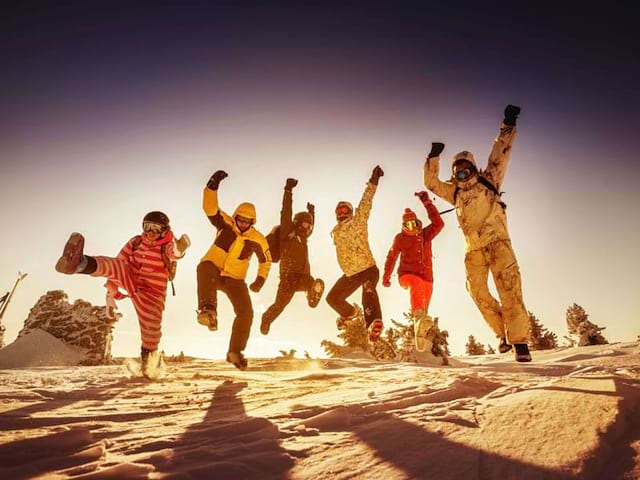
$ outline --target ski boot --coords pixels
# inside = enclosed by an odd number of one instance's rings
[[[197,311],[197,319],[198,323],[208,327],[209,331],[215,331],[218,329],[217,316],[217,312],[210,308],[205,307]]]
[[[356,304],[354,304],[354,314],[348,317],[339,317],[336,321],[337,328],[340,330],[346,329],[347,323],[357,319],[362,316],[362,311],[360,307]]]
[[[248,364],[247,360],[241,352],[228,352],[226,357],[226,361],[233,364],[236,368],[243,371],[247,370]]]
[[[501,337],[498,349],[500,353],[506,353],[512,350],[513,346],[507,343],[507,341],[505,337]]]
[[[144,348],[146,347],[141,347],[141,353],[140,357],[141,359],[141,372],[144,377],[149,378],[149,372],[152,367],[150,366],[155,362],[157,362],[157,350],[151,350]]]
[[[83,258],[84,238],[80,233],[74,232],[70,236],[64,247],[63,253],[56,263],[55,270],[61,273],[68,274],[73,274],[77,272],[79,266],[82,262]]]
[[[314,308],[318,305],[324,291],[325,285],[322,279],[315,279],[312,284],[310,288],[306,293],[309,307]]]
[[[515,351],[515,357],[516,361],[521,362],[531,362],[532,358],[526,343],[514,343]]]
[[[429,350],[431,350],[433,343],[428,334],[433,326],[434,324],[432,319],[425,311],[420,309],[415,311],[413,315],[414,335],[415,347],[417,351],[422,352]]]
[[[381,319],[374,319],[368,328],[368,338],[371,343],[376,343],[379,339],[384,327],[383,323]]]

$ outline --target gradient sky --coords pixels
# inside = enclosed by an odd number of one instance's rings
[[[294,212],[312,201],[317,206],[317,224],[310,242],[312,272],[331,286],[341,274],[329,234],[334,222],[333,209],[338,200],[358,201],[374,165],[385,168],[369,223],[371,247],[381,269],[405,206],[427,218],[412,193],[422,188],[422,166],[432,140],[445,142],[441,179],[447,175],[452,155],[468,148],[483,167],[507,103],[522,106],[518,135],[504,185],[511,235],[522,273],[525,304],[550,330],[566,335],[565,311],[574,301],[582,305],[611,341],[633,340],[640,332],[640,215],[635,211],[640,204],[638,149],[640,86],[636,17],[622,7],[553,6],[504,4],[467,6],[458,2],[428,8],[425,2],[158,2],[18,2],[1,15],[0,130],[0,203],[4,245],[0,252],[0,294],[11,289],[18,271],[29,272],[5,314],[6,341],[13,341],[32,305],[48,290],[65,289],[71,300],[82,298],[101,305],[104,300],[103,280],[84,276],[65,277],[52,269],[71,231],[85,234],[87,254],[114,256],[128,239],[139,232],[141,219],[149,210],[163,210],[170,216],[175,233],[189,233],[194,244],[178,268],[175,297],[168,297],[161,346],[168,352],[220,358],[225,354],[233,318],[229,302],[221,295],[219,332],[210,334],[196,323],[195,267],[216,234],[201,210],[201,191],[210,175],[219,168],[229,173],[220,190],[221,207],[230,213],[241,200],[257,204],[257,228],[266,234],[278,220],[283,186],[287,176],[300,179],[294,194]],[[451,351],[461,355],[469,333],[484,343],[497,343],[464,288],[464,243],[453,214],[447,214],[445,230],[433,241],[435,288],[430,311],[450,333]],[[321,356],[320,339],[335,339],[335,314],[324,301],[312,311],[299,293],[265,337],[259,334],[259,315],[274,299],[278,272],[275,264],[264,290],[252,296],[257,313],[246,354],[250,356],[272,356],[289,347]],[[114,354],[138,355],[139,331],[130,301],[123,301],[119,309],[125,316],[114,329]],[[384,319],[401,319],[410,302],[394,276],[391,289],[379,288]]]

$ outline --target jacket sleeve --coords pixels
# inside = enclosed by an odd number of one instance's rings
[[[263,235],[257,232],[256,233],[255,240],[261,248],[261,252],[257,252],[258,256],[259,264],[257,274],[257,276],[267,279],[271,266],[272,260],[268,245],[268,243]]]
[[[283,196],[281,213],[280,218],[280,238],[283,239],[289,235],[293,229],[292,212],[292,191],[285,189]]]
[[[486,170],[484,172],[484,176],[499,190],[505,176],[509,161],[513,144],[515,139],[516,131],[516,127],[503,124],[501,124],[498,137],[494,141]]]
[[[218,191],[205,187],[203,191],[203,209],[212,224],[219,230],[227,225],[233,225],[233,221],[231,217],[221,210],[219,209],[218,200]]]
[[[451,182],[442,182],[439,178],[439,167],[440,157],[432,157],[425,160],[424,171],[424,184],[426,188],[444,200],[452,204],[454,203],[454,199],[455,185]]]
[[[398,245],[398,237],[396,236],[386,258],[383,279],[390,279],[398,257],[400,252]]]
[[[377,189],[377,186],[369,182],[368,182],[366,186],[365,190],[359,203],[354,214],[354,218],[359,221],[363,222],[367,222],[372,208],[372,203],[374,195]]]
[[[431,222],[431,224],[423,229],[423,239],[426,241],[430,241],[441,232],[444,226],[444,222],[441,216],[436,207],[433,203],[429,201],[424,203],[429,218]]]

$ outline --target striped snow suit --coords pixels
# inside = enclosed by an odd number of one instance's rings
[[[162,245],[165,245],[165,253],[171,261],[179,258],[176,251],[173,233],[169,231],[161,238],[154,242],[149,242],[144,234],[130,239],[115,258],[100,256],[94,257],[97,263],[97,270],[90,275],[97,277],[107,277],[106,287],[117,301],[130,296],[137,314],[141,332],[142,346],[147,350],[157,350],[161,337],[161,324],[165,302],[168,279],[168,274],[162,256]],[[123,289],[127,294],[120,293],[119,288]],[[136,243],[140,244],[134,249]]]

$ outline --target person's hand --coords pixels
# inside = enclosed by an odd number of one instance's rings
[[[517,118],[521,111],[520,107],[509,104],[505,109],[504,114],[504,118],[503,122],[505,125],[514,126],[516,125]]]
[[[111,291],[108,290],[106,296],[106,314],[107,318],[111,319],[115,319],[116,317],[117,305],[116,305],[114,297]]]
[[[286,180],[285,189],[286,190],[290,191],[298,184],[298,180],[297,179],[289,178]]]
[[[418,197],[420,201],[424,203],[429,202],[431,202],[431,198],[429,196],[428,192],[424,191],[418,191],[420,192],[416,192],[414,195]]]
[[[315,207],[312,203],[308,202],[307,205],[307,211],[311,214],[313,215],[315,211]]]
[[[387,288],[391,286],[391,283],[389,278],[385,277],[384,279],[383,277],[382,283],[383,287],[387,287]]]
[[[373,170],[369,182],[375,185],[378,185],[379,178],[383,176],[384,172],[380,166],[376,166]]]
[[[428,158],[437,157],[441,154],[445,147],[446,146],[442,143],[438,142],[433,142],[431,148],[431,150],[428,156]]]
[[[187,234],[183,234],[177,241],[176,239],[176,248],[181,255],[184,252],[190,247],[191,243],[190,239]]]
[[[213,190],[217,190],[221,181],[229,175],[226,172],[222,170],[218,170],[211,176],[207,184],[207,187]]]
[[[260,276],[257,276],[255,280],[249,287],[251,291],[256,292],[256,293],[260,291],[263,286],[265,282],[264,278]]]

